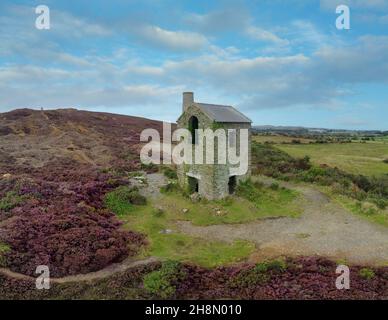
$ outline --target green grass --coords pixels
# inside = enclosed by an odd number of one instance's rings
[[[144,207],[136,206],[135,210],[132,207],[126,216],[119,216],[124,223],[124,227],[133,230],[141,232],[147,235],[149,245],[141,255],[146,256],[155,256],[161,258],[189,262],[194,262],[206,267],[212,267],[239,261],[250,255],[254,249],[254,245],[245,241],[237,241],[231,244],[217,241],[206,241],[202,239],[190,236],[176,231],[175,220],[176,222],[176,216],[168,210],[161,216],[155,216],[153,206],[150,204]],[[170,229],[174,232],[168,234],[160,233],[160,231]]]
[[[16,191],[10,191],[6,193],[4,197],[0,199],[0,210],[9,211],[23,202],[24,198],[23,196],[19,196]]]
[[[0,243],[0,267],[5,267],[6,265],[6,260],[4,255],[8,252],[10,251],[10,247],[8,245],[1,242]]]
[[[373,270],[369,268],[364,268],[360,269],[359,273],[360,277],[364,278],[362,279],[370,280],[374,278],[375,276],[375,274]]]
[[[217,241],[210,241],[184,234],[177,231],[176,222],[185,220],[190,221],[195,225],[206,225],[232,223],[241,223],[267,217],[290,216],[295,217],[299,215],[301,211],[298,204],[298,196],[296,192],[284,189],[273,190],[269,188],[263,188],[257,202],[253,202],[237,197],[231,199],[219,201],[202,201],[198,203],[193,203],[182,195],[176,192],[164,194],[155,204],[150,202],[143,206],[135,206],[128,203],[121,198],[114,196],[118,193],[113,191],[106,196],[106,203],[109,208],[116,213],[124,223],[123,227],[146,234],[149,243],[140,256],[155,256],[161,258],[196,263],[205,267],[213,267],[241,261],[250,255],[255,249],[254,244],[247,241],[238,240],[232,243]],[[161,230],[171,229],[172,233],[161,233]],[[183,213],[183,209],[188,209],[188,213]],[[223,215],[217,215],[220,210]]]
[[[154,296],[166,299],[170,298],[174,294],[176,290],[174,283],[181,280],[185,278],[186,273],[181,270],[181,263],[174,261],[167,261],[162,264],[160,269],[147,274],[143,280],[143,285],[146,291]]]
[[[127,186],[120,186],[113,191],[105,195],[105,202],[108,207],[119,216],[121,216],[126,214],[134,209],[136,204],[146,204],[146,199],[140,195],[137,188],[131,188]]]
[[[355,142],[351,143],[346,143],[342,144],[338,143],[318,144],[285,145],[281,144],[276,145],[276,147],[286,152],[292,156],[301,158],[307,155],[310,157],[312,162],[316,164],[326,164],[333,167],[337,167],[345,171],[356,174],[361,174],[369,176],[376,175],[380,175],[388,173],[388,164],[382,162],[384,159],[388,158],[388,145],[380,142],[372,142],[362,143]]]
[[[189,220],[195,225],[199,225],[204,226],[218,224],[229,224],[244,223],[260,219],[271,217],[281,217],[285,216],[292,217],[297,217],[301,214],[299,192],[291,190],[279,188],[278,190],[263,187],[257,190],[254,201],[250,201],[241,197],[233,197],[226,200],[214,201],[204,201],[197,203],[193,203],[183,196],[178,193],[171,193],[165,194],[159,202],[160,206],[167,208],[170,216],[177,220]],[[183,209],[188,209],[188,213],[182,214]],[[219,216],[216,211],[222,211]]]
[[[320,190],[326,194],[335,201],[354,214],[360,217],[373,223],[376,223],[388,227],[388,209],[380,209],[373,205],[369,208],[365,206],[365,202],[361,202],[355,199],[342,195],[337,192],[333,192],[333,190],[329,187],[319,187]]]

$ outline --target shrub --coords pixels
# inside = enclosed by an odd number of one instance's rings
[[[271,271],[273,272],[280,273],[285,272],[287,268],[287,263],[283,260],[272,260],[274,261],[269,261],[256,264],[253,268],[245,269],[241,270],[235,277],[229,280],[228,285],[233,288],[242,287],[248,287],[255,286],[260,284],[264,284],[270,280],[271,276],[269,272]]]
[[[185,278],[185,274],[182,270],[180,262],[168,261],[163,263],[160,269],[152,272],[146,275],[143,280],[143,284],[146,291],[152,295],[165,299],[170,298],[175,294],[176,288],[177,283]]]
[[[107,207],[117,214],[122,215],[126,213],[132,209],[132,205],[144,205],[147,203],[147,199],[139,193],[138,187],[121,186],[110,192],[105,195],[105,203]]]
[[[383,162],[388,164],[388,158],[386,159],[384,159]]]
[[[279,188],[279,184],[277,183],[273,183],[270,185],[270,189],[274,190],[278,190]]]
[[[103,209],[104,194],[113,189],[107,182],[110,176],[95,169],[79,165],[75,168],[74,163],[62,163],[60,167],[53,164],[39,169],[29,169],[28,174],[23,174],[20,178],[0,180],[0,197],[4,197],[9,192],[14,190],[12,196],[24,200],[10,211],[14,218],[1,228],[0,241],[6,244],[9,249],[2,255],[6,260],[8,267],[14,271],[34,276],[36,265],[48,265],[52,276],[57,277],[99,270],[114,262],[118,262],[130,255],[136,254],[141,246],[146,243],[143,235],[133,232],[120,230],[120,223],[112,213]],[[127,183],[122,180],[116,183]]]
[[[360,269],[359,273],[360,277],[364,278],[362,279],[370,280],[374,278],[375,276],[375,274],[373,270],[369,268],[364,268]]]
[[[273,270],[277,272],[283,272],[287,269],[287,265],[286,261],[278,259],[279,260],[273,260],[266,263],[268,270]]]
[[[237,195],[245,198],[253,202],[255,202],[260,198],[261,194],[259,190],[252,181],[251,179],[248,179],[244,181],[240,181],[236,189],[236,193]]]
[[[173,169],[169,167],[166,167],[163,171],[163,173],[167,178],[172,179],[177,179],[177,175],[176,170]]]
[[[332,168],[326,165],[316,166],[312,166],[308,156],[298,159],[292,157],[286,153],[270,145],[252,142],[252,159],[253,173],[258,174],[262,174],[287,181],[292,180],[300,180],[334,187],[334,191],[353,198],[360,201],[368,199],[377,205],[381,210],[387,206],[388,190],[388,175],[376,177],[368,177],[361,175],[356,175],[345,172],[337,168]]]
[[[6,234],[1,240],[7,243],[12,250],[6,253],[7,263],[12,270],[33,276],[37,265],[49,265],[52,276],[62,276],[72,274],[85,273],[98,270],[114,262],[120,261],[129,255],[133,255],[144,242],[144,238],[138,234],[119,230],[120,223],[112,217],[110,213],[85,206],[78,206],[67,203],[41,208],[25,208],[23,216],[18,216],[4,227]],[[133,245],[129,250],[128,244]]]
[[[142,163],[141,162],[140,168],[148,173],[158,172],[156,171],[158,171],[158,166],[153,163],[146,164]]]
[[[0,267],[6,267],[6,254],[10,251],[10,247],[9,246],[5,244],[0,242]]]
[[[19,195],[14,191],[10,191],[5,194],[5,195],[0,201],[0,210],[3,210],[7,212],[14,208],[23,202],[24,197]]]
[[[169,193],[180,192],[182,191],[179,185],[175,182],[168,182],[168,183],[160,188],[161,193]]]
[[[238,273],[235,277],[231,278],[228,282],[228,286],[232,288],[241,288],[255,286],[259,284],[263,284],[267,282],[270,278],[268,274],[266,274],[267,268],[265,264],[259,264],[252,268],[243,270]]]
[[[380,209],[385,209],[387,207],[388,203],[388,201],[384,198],[371,198],[370,200]]]
[[[313,182],[316,181],[319,176],[324,176],[326,175],[326,171],[324,168],[318,167],[312,167],[306,172],[305,172],[303,177],[305,181],[309,182]]]

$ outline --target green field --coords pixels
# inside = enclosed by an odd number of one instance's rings
[[[388,144],[381,142],[374,142],[362,143],[355,142],[351,143],[339,143],[317,144],[303,144],[299,145],[287,144],[277,144],[276,146],[280,149],[295,157],[300,157],[309,156],[314,164],[326,164],[333,167],[337,167],[345,171],[356,174],[361,174],[369,176],[376,175],[376,176],[388,173],[388,164],[383,162],[383,160],[388,158]]]

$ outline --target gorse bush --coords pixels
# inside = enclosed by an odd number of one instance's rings
[[[144,277],[143,284],[146,291],[152,295],[158,297],[165,299],[170,298],[174,295],[176,290],[176,286],[178,282],[183,280],[185,276],[185,272],[182,271],[181,263],[173,261],[164,262],[159,270],[151,272]]]

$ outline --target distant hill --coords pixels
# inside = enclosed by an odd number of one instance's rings
[[[29,167],[38,168],[54,162],[59,163],[69,161],[77,163],[103,167],[119,162],[127,163],[138,160],[134,153],[138,153],[140,133],[144,128],[153,128],[161,132],[162,128],[162,122],[138,117],[96,112],[82,111],[74,109],[62,109],[45,111],[26,109],[18,109],[4,113],[0,113],[0,171],[16,171],[21,168],[25,170]]]
[[[378,134],[382,134],[384,131],[374,130],[356,130],[338,129],[316,128],[297,126],[283,126],[261,125],[253,126],[253,131],[260,133],[261,132],[283,133],[308,134],[339,134],[343,133],[350,134],[354,133],[355,134],[371,134],[369,135]]]

